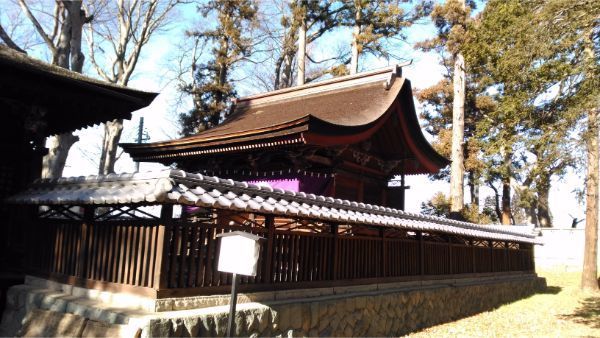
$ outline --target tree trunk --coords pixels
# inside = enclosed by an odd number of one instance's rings
[[[47,155],[43,157],[42,176],[44,178],[58,178],[62,176],[69,150],[73,144],[77,142],[79,138],[71,133],[65,133],[58,135],[49,137],[47,142],[49,151]]]
[[[528,223],[533,225],[534,227],[538,227],[539,225],[538,216],[537,218],[538,208],[537,203],[532,203],[527,209],[527,215]]]
[[[53,56],[53,63],[61,67],[80,73],[82,72],[84,57],[81,51],[81,44],[82,30],[85,20],[85,14],[81,8],[81,1],[65,1],[60,3],[64,8],[65,16],[62,22],[58,43],[56,47],[56,52]],[[50,137],[48,141],[50,145],[48,154],[43,159],[42,177],[49,178],[57,178],[62,176],[67,157],[71,146],[80,139],[71,133],[67,133]]]
[[[500,207],[500,198],[498,190],[491,182],[488,182],[488,186],[494,191],[494,210],[498,219],[501,220],[502,218],[502,213]]]
[[[552,227],[552,221],[549,206],[550,177],[543,175],[537,182],[538,197],[537,206],[537,217],[540,227]]]
[[[123,119],[114,119],[116,120],[109,121],[105,123],[105,131],[103,141],[103,146],[100,160],[99,173],[101,175],[106,175],[114,172],[114,168],[116,160],[116,156],[118,147],[118,143],[120,139],[123,128]]]
[[[358,61],[360,52],[359,39],[361,32],[362,11],[362,7],[360,6],[359,2],[355,1],[356,7],[355,19],[355,23],[353,29],[353,35],[351,55],[350,74],[356,74],[358,71]]]
[[[287,54],[284,56],[283,63],[283,69],[281,79],[279,86],[279,88],[287,88],[291,86],[293,82],[292,74],[293,64],[293,55]]]
[[[599,172],[599,157],[598,110],[591,110],[588,116],[588,133],[586,141],[587,145],[587,162],[586,185],[586,217],[585,234],[584,255],[583,270],[581,284],[581,288],[585,291],[599,291],[597,271],[598,230],[598,206]]]
[[[463,56],[460,52],[456,57],[454,67],[454,71],[453,88],[454,92],[453,105],[453,115],[452,136],[450,189],[451,211],[451,216],[461,215],[460,214],[464,207],[464,116],[465,94],[465,65]]]
[[[306,16],[304,15],[301,19],[301,23],[299,28],[298,39],[298,44],[297,61],[298,65],[297,80],[297,85],[303,85],[305,82],[306,46]]]
[[[471,204],[476,207],[479,212],[480,203],[479,188],[479,179],[471,170],[468,174],[469,178],[469,187],[471,200]]]
[[[73,7],[65,2],[57,4],[64,7],[62,11],[65,16],[62,22],[61,26],[60,33],[56,47],[56,51],[53,56],[53,64],[66,69],[70,69],[69,65],[70,63],[71,42],[72,32],[72,14],[70,10]],[[74,48],[78,48],[75,45]],[[81,5],[81,2],[78,3]]]
[[[71,25],[70,56],[70,69],[81,74],[85,58],[81,51],[82,33],[83,25],[85,22],[85,13],[81,8],[81,1],[71,1],[63,3],[67,10]]]
[[[281,85],[282,77],[282,73],[281,71],[284,60],[284,55],[282,54],[277,60],[275,64],[276,65],[275,70],[275,74],[274,85],[273,87],[275,90],[283,88]]]
[[[454,58],[453,89],[453,115],[452,132],[450,186],[450,216],[453,218],[460,218],[461,213],[464,208],[464,119],[465,95],[466,82],[465,75],[465,62],[462,53],[458,52]],[[459,1],[464,10],[466,7],[465,0]]]
[[[510,188],[510,180],[506,178],[503,178],[502,187],[502,195],[501,218],[501,223],[504,225],[511,225],[511,202],[510,193],[511,189]]]

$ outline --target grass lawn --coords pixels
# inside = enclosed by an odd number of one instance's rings
[[[545,293],[537,294],[525,299],[504,305],[492,311],[486,312],[449,323],[432,327],[410,335],[410,337],[552,337],[600,337],[600,294],[583,294],[579,291],[580,273],[551,272],[537,272],[542,277],[546,277],[548,288]]]

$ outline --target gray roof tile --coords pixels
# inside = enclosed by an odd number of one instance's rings
[[[435,231],[487,239],[537,243],[535,235],[504,226],[490,225],[482,225],[417,214],[391,208],[299,192],[286,191],[278,188],[241,182],[177,170],[164,170],[166,171],[100,176],[74,177],[66,178],[37,180],[26,190],[8,199],[9,202],[24,204],[91,204],[168,203],[176,203],[199,206],[269,213],[285,216],[299,215],[325,221],[330,220],[361,223],[369,225],[380,225],[409,230]]]

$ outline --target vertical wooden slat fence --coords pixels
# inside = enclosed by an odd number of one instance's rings
[[[55,276],[72,277],[83,280],[95,281],[147,288],[159,288],[158,282],[157,259],[161,252],[158,245],[160,233],[158,224],[144,223],[137,220],[135,225],[126,222],[116,221],[83,223],[70,220],[45,220],[43,224],[38,227],[38,232],[33,240],[34,249],[29,260],[32,272],[47,276]]]
[[[247,291],[333,285],[339,281],[365,283],[369,281],[378,282],[425,278],[448,275],[454,276],[478,273],[528,272],[533,270],[533,246],[529,244],[454,237],[417,231],[409,232],[394,229],[370,228],[354,231],[356,226],[332,224],[313,224],[308,220],[289,220],[270,215],[234,214],[220,214],[216,211],[201,220],[171,219],[172,206],[164,206],[161,217],[154,219],[106,220],[93,219],[88,210],[81,220],[51,219],[40,220],[33,241],[34,253],[30,262],[32,272],[47,276],[59,276],[148,289],[160,297],[226,292],[231,282],[231,275],[217,272],[217,262],[219,247],[218,234],[236,230],[247,231],[263,237],[257,276],[241,278],[241,284]]]

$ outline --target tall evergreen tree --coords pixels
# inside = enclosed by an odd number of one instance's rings
[[[450,54],[452,63],[452,87],[453,91],[452,108],[452,130],[450,184],[450,216],[454,218],[461,218],[464,207],[464,176],[465,172],[464,157],[465,138],[464,129],[465,120],[466,74],[466,68],[462,48],[466,34],[470,11],[474,6],[473,1],[468,3],[464,0],[450,0],[442,4],[436,5],[430,15],[439,32],[436,37],[418,44],[422,48],[427,50],[436,49]]]
[[[190,135],[202,130],[218,125],[227,114],[230,104],[230,100],[236,96],[235,90],[230,80],[230,75],[234,67],[250,55],[252,48],[252,40],[249,35],[248,30],[255,17],[257,10],[256,4],[251,0],[230,1],[226,0],[213,0],[199,8],[204,17],[214,13],[217,17],[217,24],[214,28],[191,33],[199,39],[207,41],[212,47],[212,58],[203,64],[193,64],[194,79],[193,83],[181,89],[192,96],[194,106],[192,110],[186,113],[180,114],[181,129],[183,135]]]
[[[372,54],[378,56],[389,57],[389,51],[384,47],[383,40],[393,37],[404,39],[403,30],[430,13],[432,5],[430,0],[420,1],[409,10],[405,10],[403,4],[409,1],[393,0],[379,0],[375,1],[365,0],[342,0],[340,6],[343,11],[341,12],[340,25],[352,28],[352,37],[350,66],[349,70],[350,74],[358,73],[360,56],[365,53]]]
[[[307,70],[310,64],[320,63],[320,61],[312,59],[307,52],[307,47],[325,34],[340,25],[340,17],[344,7],[336,6],[336,2],[328,1],[324,2],[304,0],[296,0],[289,3],[289,13],[282,16],[281,25],[283,29],[281,49],[275,63],[275,89],[290,87],[294,85],[294,74],[296,74],[296,84],[300,85],[336,71],[327,67],[313,74],[309,74]]]
[[[465,102],[465,115],[464,128],[465,140],[463,148],[465,170],[469,179],[468,182],[471,204],[461,211],[463,218],[478,223],[480,214],[479,187],[484,173],[485,163],[481,157],[481,148],[477,134],[477,122],[495,108],[495,102],[490,96],[483,93],[479,93],[474,81],[468,78],[467,83]],[[421,117],[426,123],[425,127],[426,131],[437,138],[432,145],[438,152],[447,157],[451,157],[453,126],[453,96],[452,71],[438,83],[430,87],[417,92],[417,97],[423,106]],[[444,170],[439,174],[433,175],[432,179],[450,179],[450,172]],[[448,58],[444,60],[445,64],[452,63],[452,59]],[[448,206],[448,213],[444,216],[450,216],[450,209]]]
[[[552,223],[548,204],[551,176],[563,175],[566,169],[574,163],[573,152],[566,141],[571,133],[577,114],[568,113],[564,99],[569,90],[569,73],[574,69],[571,65],[573,55],[565,45],[567,41],[539,27],[548,27],[549,21],[540,17],[540,10],[547,7],[549,2],[535,1],[490,1],[484,10],[467,51],[469,62],[473,64],[472,70],[479,74],[481,86],[496,93],[498,109],[481,122],[482,137],[485,141],[486,155],[491,158],[500,158],[495,167],[504,190],[510,191],[511,182],[521,199],[520,204],[528,210],[530,221],[549,227]],[[549,93],[553,90],[560,92],[551,98]]]
[[[539,0],[511,1],[492,0],[487,4],[470,46],[466,53],[473,64],[482,66],[475,71],[481,75],[482,84],[496,93],[498,107],[478,129],[487,131],[488,151],[512,155],[512,162],[522,163],[521,167],[531,167],[529,174],[537,189],[540,205],[548,190],[551,175],[561,175],[561,168],[570,164],[559,161],[564,157],[568,158],[575,151],[564,145],[571,145],[569,138],[576,130],[586,145],[587,168],[586,173],[586,239],[582,288],[598,290],[597,274],[598,172],[598,113],[600,105],[600,6],[594,1]],[[537,212],[543,217],[550,216]]]

